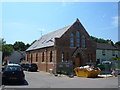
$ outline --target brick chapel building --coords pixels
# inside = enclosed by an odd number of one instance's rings
[[[87,32],[83,26],[77,18],[76,20],[73,24],[60,29],[47,34],[42,36],[42,37],[30,46],[26,51],[26,62],[35,63],[38,65],[38,69],[41,71],[45,71],[48,72],[49,70],[50,69],[54,67],[55,68],[57,68],[57,63],[67,61],[65,62],[71,61],[73,63],[73,67],[77,67],[79,66],[86,65],[88,63],[92,62],[96,62],[96,43],[92,40]]]

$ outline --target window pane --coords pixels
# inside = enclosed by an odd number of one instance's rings
[[[76,42],[79,43],[80,43],[80,39],[76,39]]]
[[[76,35],[76,37],[80,37],[80,34],[77,30]]]
[[[70,42],[72,42],[73,44],[74,40],[73,38],[72,38],[70,38]]]
[[[85,43],[85,40],[82,40],[82,44]]]
[[[70,36],[71,37],[75,36],[71,33]]]
[[[72,43],[69,45],[72,47],[75,45]]]
[[[79,43],[78,45],[77,43],[76,47],[80,47]]]

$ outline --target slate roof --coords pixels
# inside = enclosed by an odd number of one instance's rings
[[[14,51],[9,57],[9,61],[12,62],[16,63],[20,63],[20,61],[25,59],[25,52],[23,51]]]
[[[107,43],[97,43],[97,49],[101,49],[112,50],[117,50],[119,49],[115,46],[111,44]]]
[[[72,26],[70,25],[68,26],[67,26],[58,30],[54,31],[43,36],[29,47],[26,51],[28,51],[42,48],[47,47],[54,46],[54,44],[55,38],[59,38]]]

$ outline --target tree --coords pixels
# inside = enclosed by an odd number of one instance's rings
[[[30,44],[27,43],[26,45],[26,49],[30,47]]]
[[[114,44],[120,46],[120,41],[119,41]]]
[[[14,51],[13,47],[12,47],[8,45],[3,45],[2,48],[3,54],[3,58],[7,56],[10,56],[13,51]]]
[[[26,50],[26,46],[23,42],[19,41],[16,41],[13,46],[14,50],[21,51],[25,51]]]
[[[5,42],[3,38],[2,40],[2,47],[3,57],[1,58],[5,59],[4,58],[11,55],[14,50],[12,45],[10,44],[6,44],[6,40]]]
[[[91,36],[91,39],[95,41],[95,42],[102,43],[108,43],[109,40],[101,39],[103,38],[98,38]]]

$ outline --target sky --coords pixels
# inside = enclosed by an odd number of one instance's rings
[[[33,41],[38,39],[43,35],[48,33],[59,29],[72,24],[76,19],[77,18],[78,18],[89,34],[90,36],[94,36],[100,38],[107,39],[111,39],[114,43],[118,41],[118,3],[116,2],[3,2],[2,5],[2,36],[8,45],[9,44],[13,44],[17,41],[21,41],[27,44],[27,43],[31,44]]]

